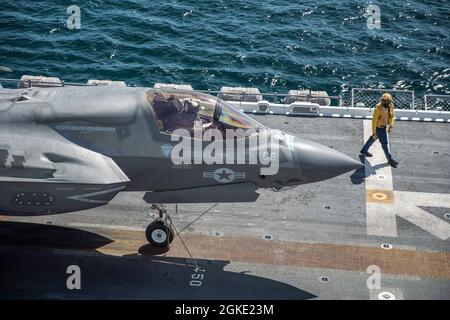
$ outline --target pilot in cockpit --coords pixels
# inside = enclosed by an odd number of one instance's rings
[[[166,130],[172,132],[176,129],[181,129],[192,130],[196,121],[200,121],[198,114],[200,109],[200,105],[197,101],[190,99],[184,99],[180,101],[175,97],[171,102],[177,107],[178,111],[179,112],[167,114],[165,121],[167,125]]]
[[[147,94],[147,98],[153,109],[159,129],[166,134],[171,134],[177,129],[183,129],[188,130],[194,137],[194,128],[200,123],[202,130],[213,129],[219,130],[225,138],[226,129],[252,129],[265,128],[260,124],[231,105],[216,97],[197,92],[193,93],[158,91],[151,90]]]

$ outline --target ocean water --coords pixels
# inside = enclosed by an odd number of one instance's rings
[[[137,0],[43,1],[0,0],[0,65],[12,68],[13,73],[0,73],[1,77],[17,78],[24,74],[56,76],[68,81],[85,81],[92,78],[123,80],[132,85],[151,86],[156,82],[190,83],[197,89],[218,89],[222,86],[254,86],[265,92],[283,93],[290,89],[305,88],[328,91],[330,95],[345,92],[352,87],[414,89],[418,93],[431,92],[443,94],[450,94],[450,1],[358,1],[216,0]],[[379,5],[381,12],[381,29],[367,28],[366,6],[371,4]],[[73,31],[67,28],[67,7],[73,4],[80,6],[81,28]]]

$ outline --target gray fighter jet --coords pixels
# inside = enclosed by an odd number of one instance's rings
[[[61,86],[57,87],[37,87],[13,89],[0,88],[0,212],[5,215],[45,215],[77,211],[105,205],[120,192],[145,191],[144,200],[159,210],[159,217],[148,226],[145,237],[155,246],[166,246],[174,237],[169,215],[160,204],[167,203],[238,202],[254,202],[258,197],[257,188],[279,189],[328,179],[360,167],[361,163],[331,148],[277,131],[271,131],[230,104],[214,96],[196,91],[171,89],[158,89],[104,86]],[[173,139],[175,130],[182,128],[191,133],[196,122],[205,130],[213,128],[224,135],[219,138],[237,148],[238,141],[244,141],[245,157],[257,154],[261,146],[250,145],[249,139],[264,132],[277,136],[278,146],[264,145],[269,151],[277,149],[279,168],[275,174],[261,174],[262,170],[267,164],[234,163],[228,162],[208,164],[203,160],[193,159],[191,163],[174,163],[172,156],[180,137]],[[228,138],[225,131],[229,129],[250,129],[251,133]],[[195,144],[196,136],[184,136]],[[199,140],[202,147],[211,142]]]

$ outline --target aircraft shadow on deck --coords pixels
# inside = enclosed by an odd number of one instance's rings
[[[384,167],[388,166],[390,165],[386,162],[387,163],[378,164],[374,166],[371,166],[369,162],[365,162],[365,159],[363,155],[359,155],[359,160],[360,158],[361,163],[365,163],[365,167],[358,168],[350,177],[352,183],[356,185],[358,185],[364,182],[366,178],[372,175],[376,174],[376,171]]]
[[[112,240],[97,234],[77,229],[47,224],[42,224],[6,221],[0,222],[0,245],[28,246],[39,247],[81,249],[94,249],[99,248],[113,242]]]
[[[137,248],[138,253],[120,257],[100,253],[95,250],[114,241],[97,234],[81,230],[59,226],[12,222],[0,222],[0,298],[5,299],[179,299],[308,299],[316,297],[312,294],[282,282],[254,275],[247,271],[235,272],[225,270],[230,261],[197,259],[197,263],[204,271],[196,270],[192,260],[183,258],[161,256],[147,246]],[[67,290],[66,281],[69,276],[66,272],[68,265],[79,265],[81,272],[81,290]],[[44,250],[46,248],[75,249],[56,253],[51,250]],[[274,270],[273,274],[280,275]],[[201,281],[195,281],[202,277]]]

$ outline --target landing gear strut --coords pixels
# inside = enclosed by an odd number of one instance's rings
[[[151,245],[159,247],[166,247],[173,241],[174,235],[174,230],[171,219],[167,212],[166,208],[162,205],[158,204],[152,204],[151,207],[152,210],[158,210],[158,215],[157,219],[150,224],[146,229],[145,234],[148,241]]]

